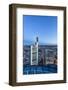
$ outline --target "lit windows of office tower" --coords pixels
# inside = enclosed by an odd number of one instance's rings
[[[38,65],[38,37],[36,37],[36,41],[34,45],[31,45],[31,65]]]

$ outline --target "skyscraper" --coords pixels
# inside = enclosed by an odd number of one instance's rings
[[[36,37],[36,42],[32,45],[31,46],[31,65],[38,65],[38,37]]]

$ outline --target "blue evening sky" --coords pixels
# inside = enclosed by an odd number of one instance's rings
[[[30,44],[35,42],[37,40],[35,40],[37,36],[39,39],[39,43],[42,44],[57,44],[57,16],[36,16],[28,15],[24,15],[23,17],[24,21],[23,19],[24,23],[24,44]]]

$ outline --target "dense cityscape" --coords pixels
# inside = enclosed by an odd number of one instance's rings
[[[36,40],[35,44],[31,46],[32,45],[24,45],[24,49],[22,50],[24,50],[23,59],[24,57],[23,62],[23,74],[26,74],[24,75],[29,74],[36,74],[51,73],[57,73],[57,45],[39,45],[38,42],[38,38],[36,38]]]

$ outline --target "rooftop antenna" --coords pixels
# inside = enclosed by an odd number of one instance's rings
[[[38,37],[36,37],[36,41],[38,42]]]

